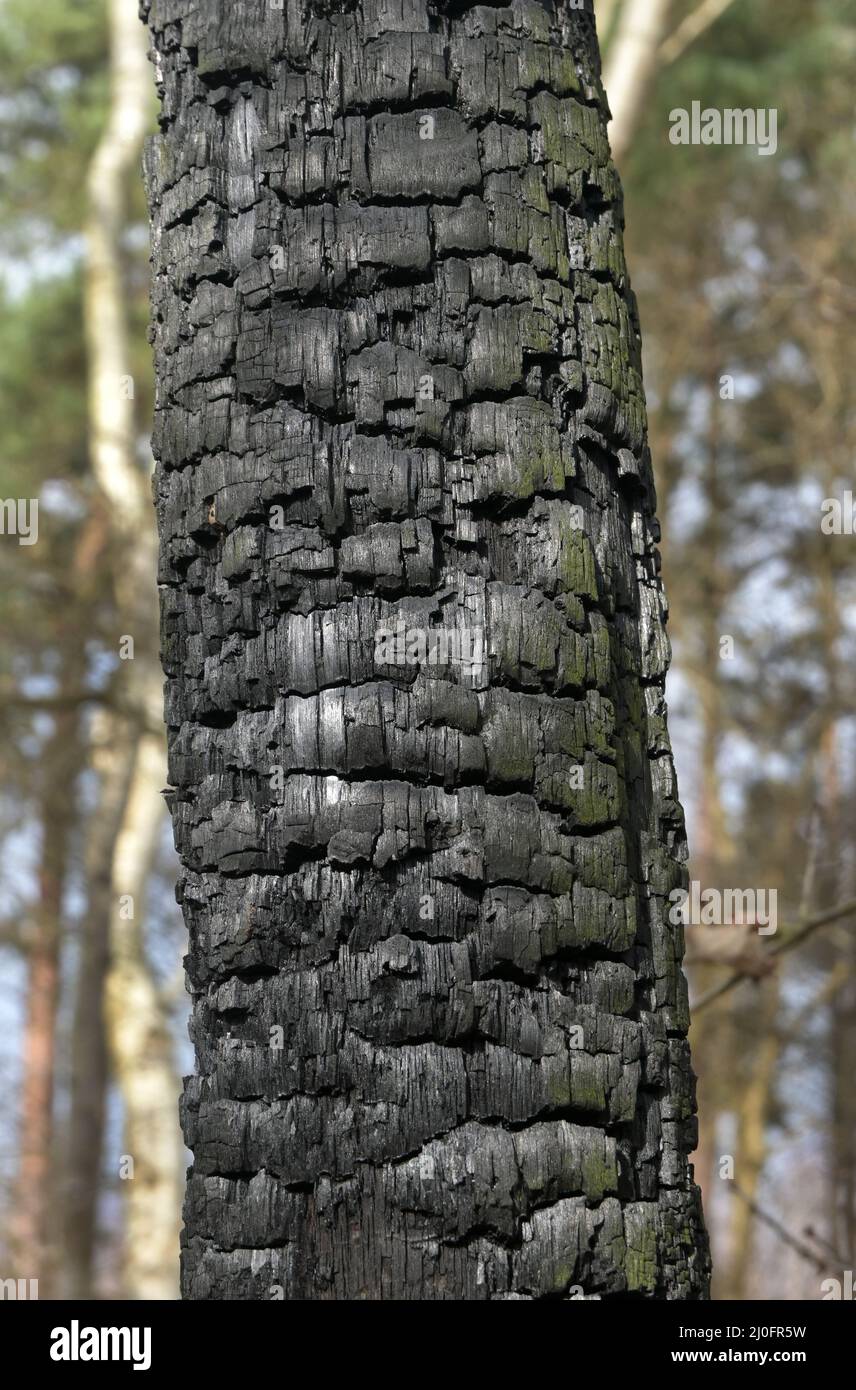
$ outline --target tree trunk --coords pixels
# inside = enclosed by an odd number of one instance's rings
[[[754,1205],[758,1202],[768,1150],[768,1133],[781,1057],[780,1037],[778,1027],[781,1005],[779,980],[774,978],[763,985],[757,1007],[759,1015],[757,1030],[750,1035],[753,1054],[751,1073],[742,1089],[737,1107],[737,1140],[735,1158],[735,1172],[741,1195],[733,1194],[729,1235],[730,1258],[727,1272],[726,1296],[733,1301],[745,1301],[751,1294],[755,1230]]]
[[[620,162],[630,149],[658,63],[660,46],[665,36],[672,0],[625,0],[609,50],[605,82],[611,113],[609,132],[614,158]]]
[[[133,746],[114,711],[98,710],[92,723],[90,765],[100,784],[95,812],[89,816],[86,838],[86,915],[81,927],[72,1030],[68,1132],[65,1161],[64,1260],[65,1297],[89,1300],[94,1296],[94,1261],[109,1068],[103,1005],[109,958],[110,923],[113,915],[112,864],[115,843],[124,808],[133,760]]]
[[[158,387],[155,439],[172,806],[190,948],[197,1074],[185,1082],[184,1133],[194,1156],[185,1205],[183,1293],[193,1299],[705,1297],[707,1240],[687,1160],[696,1136],[681,929],[668,923],[668,893],[684,882],[685,839],[665,723],[666,642],[636,312],[623,261],[620,187],[610,159],[593,17],[565,3],[494,8],[411,0],[288,0],[283,11],[259,0],[150,0],[148,14],[163,105],[161,133],[146,155],[154,234],[153,310]]]
[[[33,934],[28,946],[27,1009],[23,1035],[19,1155],[12,1226],[12,1245],[17,1266],[14,1277],[38,1280],[40,1297],[49,1297],[53,1291],[56,1251],[51,1218],[54,1194],[53,1136],[54,1084],[64,898],[67,884],[70,843],[75,824],[77,783],[82,761],[79,737],[80,712],[72,706],[57,713],[54,729],[42,753],[41,844],[38,877],[38,900],[33,916]],[[67,687],[78,687],[81,662],[74,651],[65,658]]]
[[[130,1296],[144,1301],[176,1299],[179,1293],[177,1273],[183,1156],[177,1113],[179,1085],[174,1066],[169,1021],[145,952],[146,890],[164,820],[162,795],[163,751],[162,738],[147,733],[137,740],[130,784],[112,864],[110,963],[105,989],[105,1018],[113,1063],[124,1106],[124,1143],[126,1151],[117,1167],[126,1190],[123,1279]],[[134,1160],[131,1176],[127,1159]]]
[[[723,519],[725,512],[721,474],[722,403],[715,389],[710,395],[710,414],[703,479],[706,519],[698,551],[698,585],[704,596],[699,617],[695,624],[698,645],[693,653],[692,678],[698,714],[700,747],[696,825],[691,872],[704,888],[719,887],[734,859],[718,763],[726,726],[726,705],[722,674],[721,643],[728,593]],[[719,1155],[715,1152],[719,1116],[730,1107],[730,1068],[722,1066],[726,1038],[730,1041],[731,1016],[716,1009],[696,1016],[692,1031],[692,1050],[698,1078],[698,1094],[703,1122],[693,1168],[711,1225],[715,1256],[717,1223],[711,1217],[715,1188],[721,1183]],[[721,964],[711,964],[718,951],[738,946],[738,934],[728,928],[693,926],[687,952],[687,969],[694,993],[702,997],[721,977]],[[711,381],[716,379],[716,344],[712,342],[708,367]]]
[[[114,1170],[125,1179],[126,1219],[123,1277],[126,1296],[143,1301],[178,1297],[177,1260],[183,1151],[176,1116],[178,1086],[168,1021],[146,953],[144,904],[147,880],[164,819],[161,791],[165,774],[163,739],[152,732],[160,716],[162,681],[157,652],[156,547],[150,502],[150,478],[137,453],[124,278],[123,240],[128,176],[138,159],[149,122],[151,93],[145,39],[132,0],[109,0],[111,87],[108,121],[93,158],[88,179],[90,214],[86,229],[85,300],[90,393],[91,465],[96,482],[109,507],[120,652],[123,639],[133,638],[133,658],[124,662],[116,681],[117,699],[129,716],[112,719],[112,746],[103,757],[101,795],[105,807],[126,789],[110,863],[109,965],[104,985],[104,1013],[111,1056],[124,1107],[124,1154],[115,1156]]]

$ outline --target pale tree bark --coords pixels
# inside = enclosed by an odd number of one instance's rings
[[[197,1072],[184,1086],[184,1133],[195,1155],[185,1203],[183,1290],[189,1299],[705,1297],[708,1248],[687,1158],[696,1140],[681,927],[668,920],[669,893],[685,881],[685,836],[667,736],[664,685],[668,660],[636,313],[623,259],[621,191],[609,154],[593,16],[566,2],[503,8],[409,0],[287,1],[283,10],[247,0],[153,0],[146,4],[162,100],[162,129],[146,156],[154,229],[153,315],[158,383],[155,435],[172,810],[189,938]]]
[[[124,1153],[120,1174],[127,1188],[123,1268],[126,1287],[138,1299],[168,1299],[178,1297],[178,1257],[183,1150],[178,1122],[179,1083],[175,1074],[169,1022],[145,953],[146,889],[164,822],[164,806],[160,790],[164,769],[163,739],[147,732],[137,740],[129,791],[113,860],[111,950],[105,997],[107,1030],[125,1114]],[[129,1177],[124,1163],[129,1157],[134,1163]],[[160,706],[160,681],[155,692]]]
[[[90,374],[91,459],[94,476],[109,506],[118,615],[117,651],[125,638],[133,638],[133,657],[120,667],[120,706],[131,713],[113,719],[113,752],[102,759],[102,797],[105,808],[127,787],[110,870],[111,913],[105,1018],[111,1054],[122,1097],[125,1120],[125,1154],[115,1156],[115,1170],[126,1176],[125,1287],[131,1298],[168,1299],[177,1296],[177,1238],[182,1151],[176,1113],[177,1087],[168,1022],[145,951],[145,887],[162,821],[165,762],[161,738],[149,731],[158,727],[162,698],[157,656],[156,565],[149,478],[137,455],[126,318],[122,247],[127,180],[139,158],[150,115],[150,79],[145,40],[133,0],[110,0],[111,52],[111,95],[108,122],[93,159],[88,182],[90,214],[86,230],[85,311]]]
[[[740,1094],[737,1115],[738,1132],[735,1159],[735,1175],[742,1195],[735,1195],[732,1202],[729,1244],[728,1282],[725,1296],[740,1302],[749,1297],[755,1227],[754,1210],[768,1153],[768,1129],[774,1101],[781,1054],[779,1024],[781,1010],[779,978],[773,978],[764,984],[755,1027],[750,1034],[753,1057],[750,1075]]]
[[[667,29],[672,0],[624,0],[610,47],[604,77],[604,82],[612,118],[609,127],[609,137],[614,159],[620,163],[630,148],[644,105],[644,101],[660,59],[659,51]]]
[[[717,388],[710,393],[709,416],[702,483],[705,511],[703,544],[704,570],[699,572],[699,583],[704,593],[704,602],[698,605],[701,610],[699,645],[693,678],[697,690],[701,739],[699,833],[693,860],[706,887],[715,886],[718,877],[734,863],[734,848],[723,798],[723,789],[719,766],[726,725],[725,692],[723,688],[723,638],[730,635],[725,629],[726,611],[733,583],[728,564],[726,527],[726,490],[722,478],[723,455],[722,402]],[[714,380],[720,352],[715,340],[711,342],[708,360],[709,379]]]
[[[87,179],[88,216],[85,231],[84,307],[89,389],[90,460],[93,474],[110,508],[110,522],[114,535],[130,547],[126,568],[119,571],[117,581],[125,606],[138,603],[136,545],[148,531],[147,482],[137,461],[133,390],[127,342],[126,303],[122,238],[125,227],[127,181],[139,158],[149,121],[148,66],[133,0],[109,0],[110,46],[110,99],[107,123],[95,151]]]
[[[610,38],[604,79],[612,116],[609,132],[614,159],[620,162],[631,147],[643,113],[645,100],[658,70],[675,62],[715,24],[733,4],[735,0],[701,0],[697,7],[684,16],[670,34],[667,29],[674,7],[671,0],[598,0],[596,10],[601,41],[608,32]]]
[[[846,625],[843,617],[842,582],[847,567],[834,538],[824,537],[814,561],[816,627],[826,690],[818,742],[818,786],[822,812],[823,850],[817,875],[816,904],[822,908],[848,900],[853,894],[853,871],[846,830],[850,800],[846,777],[844,721],[850,712],[849,679],[844,660]],[[842,942],[838,956],[850,970],[849,978],[831,999],[829,1025],[830,1092],[829,1149],[831,1187],[830,1243],[851,1261],[856,1253],[856,1108],[853,1083],[854,1029],[856,1018],[856,946],[851,932]],[[824,453],[822,485],[825,496],[835,496],[850,467],[848,440],[850,387],[845,360],[843,331],[835,315],[823,313],[811,319],[809,339],[820,391],[820,401],[803,428],[804,438],[815,440],[817,430],[829,443]],[[812,289],[820,298],[841,247],[834,241],[824,243],[822,255],[811,276]]]
[[[725,712],[720,645],[726,595],[723,580],[725,559],[724,550],[722,491],[719,481],[721,406],[717,393],[712,393],[703,482],[706,514],[703,545],[704,571],[698,575],[704,595],[698,627],[698,645],[691,675],[699,712],[698,810],[691,872],[707,888],[720,886],[720,875],[732,858],[719,766],[725,723]],[[698,1077],[698,1094],[704,1121],[694,1167],[709,1215],[716,1186],[720,1183],[720,1156],[714,1151],[719,1116],[729,1104],[727,1069],[722,1066],[724,1029],[731,1026],[715,1013],[695,1016],[692,1032],[693,1054]],[[693,926],[689,931],[687,966],[695,997],[702,996],[719,976],[728,954],[749,944],[731,928]],[[717,962],[717,951],[727,954],[724,961]]]
[[[821,788],[824,828],[824,872],[819,895],[822,906],[850,899],[854,889],[852,869],[846,853],[847,801],[842,784],[843,759],[841,720],[847,706],[845,679],[840,653],[844,635],[839,584],[831,548],[828,541],[823,550],[817,580],[817,625],[821,638],[828,704],[820,739]],[[854,1030],[856,1023],[856,947],[851,933],[840,952],[849,968],[849,978],[832,999],[830,1009],[830,1146],[832,1189],[832,1243],[840,1250],[856,1253],[856,1103],[853,1092]],[[837,484],[830,467],[824,484],[832,496]]]

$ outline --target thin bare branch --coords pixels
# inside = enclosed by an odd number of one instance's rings
[[[843,1269],[852,1267],[853,1261],[852,1256],[844,1256],[828,1241],[817,1233],[812,1226],[807,1226],[803,1233],[805,1237],[827,1251],[837,1266]]]
[[[830,1272],[830,1261],[823,1259],[800,1239],[787,1229],[780,1221],[751,1198],[735,1183],[732,1191],[744,1202],[755,1217],[775,1233],[779,1240],[797,1253],[804,1261],[813,1265],[820,1274]]]
[[[820,928],[837,921],[856,912],[856,898],[846,902],[808,919],[791,931],[786,933],[781,941],[768,953],[768,957],[772,960],[794,949]],[[751,977],[745,970],[739,970],[703,995],[691,1008],[694,1015],[729,992],[744,980]]]
[[[699,7],[685,18],[662,44],[659,53],[660,60],[665,65],[673,63],[709,28],[714,24],[733,2],[733,0],[703,0]]]

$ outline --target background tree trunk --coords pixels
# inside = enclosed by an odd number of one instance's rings
[[[103,1003],[109,960],[109,939],[114,907],[111,867],[116,839],[126,801],[133,756],[133,741],[121,736],[120,722],[112,711],[97,710],[90,735],[90,766],[99,781],[98,815],[90,817],[87,838],[86,867],[87,908],[80,933],[71,1042],[68,1131],[64,1165],[64,1249],[65,1297],[90,1300],[94,1295],[95,1257],[99,1190],[101,1181],[109,1067]]]
[[[605,83],[611,114],[609,132],[614,158],[620,162],[630,149],[658,61],[660,47],[666,34],[672,0],[624,0],[609,51]]]
[[[123,1268],[125,1286],[132,1296],[143,1301],[178,1298],[177,1264],[183,1155],[177,1112],[179,1085],[175,1071],[168,1017],[145,951],[146,892],[165,815],[160,788],[163,770],[163,739],[149,732],[138,739],[125,808],[113,858],[110,963],[105,992],[105,1016],[112,1057],[125,1112],[124,1159],[133,1159],[133,1176],[128,1178],[126,1162],[117,1164],[127,1194]]]
[[[146,4],[162,100],[162,131],[146,156],[154,229],[153,311],[158,382],[155,441],[172,805],[190,950],[198,1074],[185,1082],[184,1130],[195,1157],[187,1191],[183,1281],[187,1298],[705,1297],[707,1242],[687,1157],[696,1140],[681,930],[668,922],[668,893],[684,881],[685,839],[666,729],[663,689],[668,658],[635,306],[623,265],[621,192],[610,157],[593,17],[567,4],[498,8],[404,0],[351,3],[154,0]]]
[[[133,658],[122,662],[115,686],[120,712],[111,718],[111,736],[101,758],[101,816],[119,800],[121,812],[111,844],[109,962],[104,985],[104,1018],[111,1057],[124,1108],[124,1153],[111,1156],[112,1171],[123,1180],[127,1216],[122,1279],[127,1297],[144,1300],[177,1298],[179,1290],[176,1265],[183,1152],[175,1112],[179,1086],[173,1060],[169,1023],[147,955],[145,935],[145,889],[164,819],[161,791],[165,775],[164,739],[155,731],[160,719],[162,680],[158,659],[155,538],[151,524],[150,477],[137,448],[124,281],[126,267],[122,245],[128,177],[139,158],[150,117],[150,80],[145,38],[132,0],[109,0],[111,97],[108,121],[89,170],[85,302],[89,374],[92,471],[108,507],[118,621],[117,651],[127,637],[133,639]]]
[[[19,1278],[38,1280],[41,1298],[53,1294],[56,1249],[51,1217],[55,1194],[53,1174],[55,1048],[59,997],[60,962],[70,842],[74,830],[77,796],[77,782],[83,760],[79,739],[80,711],[73,707],[59,712],[42,754],[41,824],[42,836],[38,874],[38,897],[28,949],[28,996],[23,1045],[18,1169],[12,1227],[13,1247]],[[64,686],[74,688],[79,680],[80,652],[65,653]]]

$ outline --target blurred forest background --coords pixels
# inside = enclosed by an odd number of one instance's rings
[[[701,1143],[696,1160],[716,1257],[715,1298],[817,1299],[856,1262],[856,719],[853,696],[856,625],[856,537],[821,530],[826,498],[852,515],[856,450],[853,335],[856,324],[856,0],[596,0],[617,158],[627,194],[627,257],[640,305],[675,662],[670,682],[672,734],[690,834],[691,876],[705,887],[778,890],[778,933],[688,928],[694,1058],[700,1079]],[[173,894],[175,865],[166,813],[149,442],[153,387],[148,331],[148,230],[139,170],[142,140],[157,120],[153,80],[134,0],[0,0],[0,497],[39,499],[39,543],[0,536],[0,874],[0,1278],[38,1278],[40,1297],[177,1298],[179,1209],[185,1162],[176,1116],[180,1073],[192,1066],[181,964],[185,937]],[[703,105],[778,109],[778,153],[763,159],[751,148],[672,146],[669,111]]]

